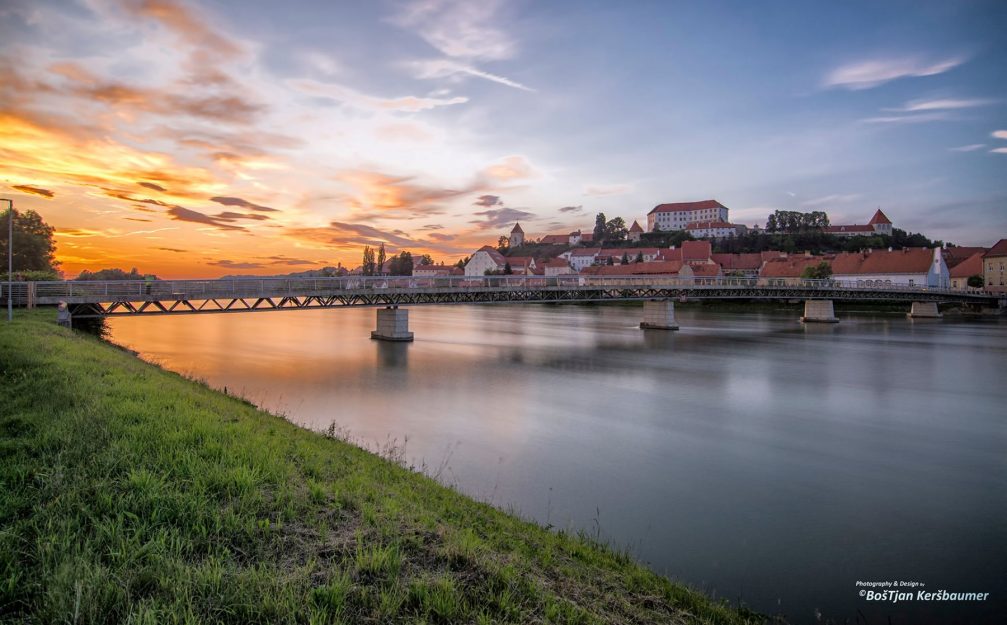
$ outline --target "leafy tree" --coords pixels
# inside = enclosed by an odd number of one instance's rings
[[[469,262],[470,258],[469,256],[465,256],[454,265],[459,268],[464,269],[468,262]]]
[[[639,263],[644,262],[644,256],[642,252],[643,251],[639,252],[638,253],[635,262]]]
[[[514,273],[511,264],[508,262],[506,262],[503,269],[503,274],[506,275],[511,275]]]
[[[967,278],[967,287],[978,288],[982,288],[984,285],[984,277],[981,275],[974,275]]]
[[[386,260],[386,252],[384,243],[382,242],[380,245],[377,255],[376,265],[375,269],[375,273],[379,275],[384,275],[384,268]]]
[[[626,240],[629,232],[624,220],[620,217],[616,217],[606,223],[604,230],[604,240],[608,242],[620,242]]]
[[[419,264],[424,265],[433,265],[434,261],[431,255],[425,254],[420,257]]]
[[[389,262],[389,269],[388,274],[395,276],[407,276],[412,275],[414,265],[414,261],[411,252],[406,251],[402,251],[397,256],[393,256]]]
[[[629,259],[628,254],[629,253],[625,252],[624,253],[621,260],[621,265],[626,265],[630,263]]]
[[[46,272],[46,274],[56,274],[59,264],[55,257],[55,249],[54,228],[45,223],[41,216],[33,210],[21,211],[15,210],[13,228],[13,268],[15,272]],[[6,276],[8,249],[8,221],[10,214],[8,210],[0,213],[0,256],[3,266],[1,270]]]
[[[498,240],[498,244],[497,249],[502,254],[508,252],[510,245],[508,236],[501,235]]]
[[[154,280],[158,279],[156,275],[139,273],[135,267],[128,273],[121,269],[115,268],[104,269],[93,272],[85,270],[75,279],[86,281],[103,281],[126,280],[141,280],[150,279]]]
[[[606,265],[610,266],[614,266],[614,261],[611,255],[607,257]]]
[[[375,271],[375,254],[373,249],[369,246],[365,246],[363,251],[362,270],[363,275],[368,276],[374,275]]]
[[[831,277],[833,272],[830,264],[826,261],[822,261],[814,266],[809,266],[804,269],[801,276],[802,278],[823,280]]]
[[[593,232],[593,245],[599,245],[605,240],[607,222],[604,213],[599,212],[596,216],[595,224]]]

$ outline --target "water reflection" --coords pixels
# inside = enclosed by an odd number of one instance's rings
[[[372,341],[373,309],[112,320],[112,337],[148,358],[236,391],[310,428],[323,429],[334,420],[368,442],[408,438],[410,458],[433,467],[450,458],[441,478],[470,494],[555,525],[601,529],[605,537],[634,549],[656,569],[763,610],[785,612],[795,622],[811,622],[816,608],[835,618],[854,618],[857,610],[882,623],[890,613],[914,623],[962,614],[975,623],[1004,611],[1003,563],[1007,559],[1007,432],[1002,407],[1006,405],[1007,325],[876,316],[844,317],[840,324],[800,324],[796,314],[678,312],[681,331],[641,331],[639,306],[529,306],[413,308],[409,313],[415,344]],[[891,577],[925,581],[929,587],[990,592],[999,601],[967,607],[938,604],[893,609],[860,601],[853,582]]]

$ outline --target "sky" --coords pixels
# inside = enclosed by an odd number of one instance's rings
[[[731,222],[762,225],[773,210],[827,210],[833,223],[865,223],[880,206],[898,228],[965,245],[990,245],[1007,232],[1007,4],[998,0],[821,2],[647,2],[448,0],[385,1],[5,0],[0,9],[0,192],[20,209],[35,209],[56,229],[57,255],[68,278],[85,269],[120,267],[176,278],[279,274],[331,265],[359,266],[363,246],[381,244],[451,263],[508,232],[517,219],[529,237],[592,228],[596,212],[645,224],[646,213],[658,203],[715,198],[730,208]]]

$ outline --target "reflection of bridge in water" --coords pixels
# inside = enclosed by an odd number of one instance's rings
[[[954,303],[978,309],[1003,307],[1005,302],[988,293],[917,286],[874,286],[831,280],[769,281],[757,278],[682,278],[658,276],[609,277],[568,275],[560,276],[416,277],[365,277],[133,281],[74,281],[13,283],[14,303],[27,306],[65,304],[71,318],[150,315],[225,313],[333,308],[357,306],[379,307],[374,338],[390,340],[411,340],[406,307],[417,305],[644,301],[642,328],[677,329],[673,302],[691,300],[796,300],[805,301],[804,321],[835,322],[833,301],[908,303],[911,317],[938,317],[938,304]]]

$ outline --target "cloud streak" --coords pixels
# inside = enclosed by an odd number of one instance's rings
[[[965,57],[951,57],[937,61],[926,61],[917,57],[906,57],[902,58],[876,59],[862,61],[841,66],[828,73],[822,82],[825,88],[842,88],[850,90],[861,90],[873,88],[901,78],[930,76],[947,72],[964,63]]]
[[[13,185],[12,188],[21,192],[41,196],[51,200],[56,194],[51,190],[31,185]]]
[[[290,87],[306,95],[329,99],[361,109],[375,111],[394,111],[415,113],[440,107],[463,104],[469,101],[467,97],[439,98],[412,96],[405,96],[390,98],[371,96],[337,83],[325,83],[308,79],[287,81]]]

